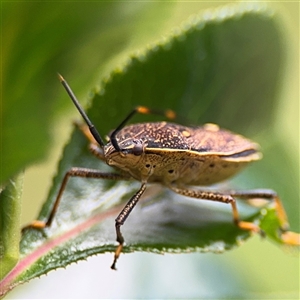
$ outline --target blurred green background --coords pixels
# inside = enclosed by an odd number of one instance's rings
[[[207,1],[199,3],[137,2],[132,3],[112,2],[66,2],[58,3],[8,2],[2,3],[2,94],[3,100],[2,111],[3,123],[9,130],[3,133],[1,151],[2,160],[1,171],[4,178],[11,172],[18,171],[18,160],[27,163],[24,187],[22,223],[27,223],[36,217],[51,185],[62,149],[72,129],[71,122],[78,116],[70,103],[66,101],[65,94],[55,76],[58,71],[72,82],[72,87],[83,103],[99,83],[100,79],[121,63],[128,54],[145,47],[145,43],[154,42],[194,13],[206,8],[211,8],[237,1],[217,3]],[[7,298],[88,298],[177,297],[218,298],[229,295],[242,295],[246,298],[266,298],[295,299],[299,296],[299,253],[286,253],[270,243],[261,241],[259,237],[255,237],[238,249],[221,255],[209,254],[170,255],[160,256],[152,254],[139,253],[124,255],[122,269],[117,272],[111,272],[108,267],[111,260],[111,254],[98,256],[56,272],[18,288],[10,294]],[[299,3],[267,3],[276,10],[282,25],[281,31],[286,43],[286,62],[279,105],[275,125],[279,134],[293,153],[299,153],[299,96],[298,92],[299,72]],[[25,117],[19,120],[19,113],[14,119],[14,112],[22,111]],[[14,158],[10,149],[18,149],[18,159]],[[31,148],[19,149],[23,143],[30,144]],[[21,126],[25,129],[21,136],[17,128]],[[299,160],[294,164],[299,167]],[[7,164],[11,169],[6,171]]]

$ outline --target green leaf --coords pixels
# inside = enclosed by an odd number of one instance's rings
[[[154,16],[156,21],[153,28],[158,28],[158,32],[164,28],[166,17],[172,13],[173,4],[163,3],[152,4],[139,3],[95,2],[88,5],[78,2],[73,3],[70,14],[70,2],[62,2],[58,5],[50,2],[35,2],[21,1],[17,6],[12,1],[1,2],[1,22],[3,38],[2,65],[3,80],[2,84],[1,129],[1,158],[6,163],[1,165],[0,182],[3,182],[32,162],[38,162],[45,157],[53,143],[52,137],[55,118],[58,114],[63,114],[67,103],[64,98],[58,96],[58,91],[62,91],[55,78],[58,71],[66,76],[71,73],[80,75],[76,76],[76,81],[73,85],[81,94],[96,84],[95,77],[108,71],[108,67],[112,61],[119,61],[133,46],[138,47],[139,43],[143,44],[154,35],[151,31],[145,29]],[[136,37],[141,37],[135,42]]]
[[[19,245],[21,236],[20,229],[21,205],[21,201],[23,182],[23,174],[22,174],[10,180],[0,194],[0,280],[2,280],[9,271],[15,266],[18,261],[19,257]]]
[[[134,106],[141,105],[162,109],[170,108],[178,112],[181,117],[195,124],[211,121],[238,132],[252,136],[263,127],[269,140],[275,137],[270,135],[274,108],[276,107],[276,95],[282,57],[281,41],[275,21],[268,11],[257,9],[248,9],[241,6],[236,6],[194,17],[177,29],[166,39],[130,58],[127,63],[114,71],[109,78],[104,80],[99,91],[95,92],[88,114],[103,136],[116,127]],[[114,220],[127,200],[137,191],[140,185],[138,182],[118,182],[77,178],[71,178],[68,184],[52,225],[43,231],[27,230],[21,239],[21,261],[3,281],[2,285],[6,289],[60,267],[64,267],[70,263],[87,257],[91,255],[115,250],[115,239]],[[148,194],[134,210],[122,228],[126,243],[123,252],[142,251],[164,252],[205,251],[221,252],[233,248],[249,237],[249,233],[234,226],[230,207],[223,205],[181,197],[163,189],[159,186],[151,186]],[[76,128],[65,149],[48,198],[41,211],[39,219],[46,220],[48,216],[65,173],[73,166],[99,169],[106,173],[112,170],[88,152],[86,140]],[[260,210],[240,205],[241,218],[251,221],[262,222],[267,214],[262,214]],[[249,183],[251,178],[264,182],[265,175],[253,169],[235,182]],[[150,116],[136,116],[133,122],[153,120],[158,119]],[[277,228],[268,228],[267,235],[273,236]]]
[[[227,17],[226,13],[231,14],[224,8],[222,12],[216,13],[216,17],[209,18],[210,14],[206,13],[208,19],[197,16],[180,29],[175,30],[172,36],[135,57],[131,58],[123,68],[116,70],[106,82],[99,96],[93,100],[99,102],[98,108],[90,108],[89,115],[104,135],[116,125],[120,110],[124,114],[137,104],[146,104],[152,107],[170,108],[176,111],[187,120],[195,124],[213,121],[224,127],[234,130],[238,127],[241,132],[252,134],[271,124],[272,112],[276,105],[275,96],[278,91],[279,71],[282,59],[282,48],[279,33],[274,27],[274,21],[265,14],[249,13],[244,15],[242,11],[236,11],[234,17]]]

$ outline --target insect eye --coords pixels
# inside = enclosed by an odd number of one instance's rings
[[[140,143],[136,143],[132,149],[132,153],[136,156],[140,156],[143,152],[143,145]]]

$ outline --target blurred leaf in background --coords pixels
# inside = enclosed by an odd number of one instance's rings
[[[56,79],[56,73],[61,71],[67,78],[70,73],[74,75],[73,84],[75,88],[80,85],[80,91],[87,91],[89,87],[95,86],[95,78],[99,78],[111,61],[115,60],[125,52],[132,48],[132,44],[138,46],[154,35],[146,29],[155,14],[156,21],[153,29],[163,27],[165,17],[171,13],[172,4],[122,3],[111,2],[91,3],[74,2],[71,6],[69,2],[63,2],[56,5],[52,3],[14,2],[1,3],[2,9],[2,31],[3,35],[2,60],[3,87],[2,92],[2,138],[3,142],[1,152],[3,163],[1,170],[1,183],[21,167],[40,160],[44,157],[51,145],[50,135],[55,117],[65,105],[66,101],[62,101],[57,97],[60,87]],[[140,37],[139,42],[133,41]]]
[[[0,280],[5,277],[5,276],[17,263],[19,259],[19,245],[21,236],[20,227],[21,206],[20,205],[22,195],[23,173],[18,176],[10,180],[9,184],[0,193],[0,238]]]

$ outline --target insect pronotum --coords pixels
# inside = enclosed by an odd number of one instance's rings
[[[170,119],[175,118],[175,113],[169,109],[164,113],[141,106],[136,107],[116,128],[110,135],[109,142],[105,144],[97,130],[80,105],[71,89],[63,77],[59,75],[60,80],[87,125],[80,126],[83,132],[90,142],[90,149],[93,154],[122,173],[104,173],[98,170],[73,167],[66,173],[57,196],[47,220],[43,221],[38,220],[31,223],[28,227],[41,229],[50,226],[57,210],[63,193],[70,177],[80,177],[119,180],[135,179],[141,182],[140,188],[129,200],[115,220],[116,238],[118,245],[115,251],[114,258],[111,268],[116,270],[116,263],[122,251],[124,239],[120,229],[146,189],[148,183],[159,183],[179,194],[199,199],[214,201],[231,204],[234,223],[242,229],[258,233],[263,233],[257,224],[240,220],[235,198],[246,199],[261,198],[275,202],[275,206],[281,225],[279,236],[285,244],[300,245],[299,234],[288,231],[288,223],[286,213],[276,192],[269,190],[251,190],[220,192],[210,192],[190,187],[195,186],[208,186],[226,179],[235,174],[251,162],[261,158],[258,145],[252,141],[232,132],[222,129],[214,124],[209,124],[199,127],[188,127],[173,123],[163,122],[142,123],[125,126],[135,113],[146,114],[161,114]]]

